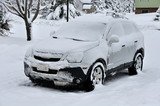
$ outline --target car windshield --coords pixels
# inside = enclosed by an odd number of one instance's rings
[[[106,25],[106,24],[98,22],[71,22],[67,24],[60,28],[53,36],[55,38],[57,38],[62,39],[60,38],[66,39],[70,39],[80,41],[95,41],[100,39],[103,35],[105,31]]]

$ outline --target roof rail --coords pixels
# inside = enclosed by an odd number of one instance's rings
[[[128,19],[128,18],[124,16],[126,15],[122,13],[118,13],[111,11],[107,12],[106,11],[106,16],[112,16],[113,18],[117,18]]]

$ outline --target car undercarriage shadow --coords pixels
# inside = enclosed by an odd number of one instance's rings
[[[116,81],[126,77],[130,77],[129,76],[127,68],[126,70],[123,70],[118,72],[114,75],[109,75],[105,78],[105,82],[104,85],[107,85],[109,83],[107,82],[112,82],[112,83],[116,82]]]
[[[88,92],[93,90],[94,88],[93,89],[88,91],[89,90],[86,90],[85,86],[80,85],[80,86],[75,85],[67,86],[58,86],[53,83],[54,82],[48,81],[43,81],[40,83],[34,83],[30,81],[24,81],[24,82],[20,84],[20,86],[31,87],[45,88],[46,89],[55,90],[63,92]],[[107,85],[109,81],[110,82],[114,83],[116,81],[128,76],[128,74],[127,70],[123,70],[123,71],[118,72],[114,75],[108,75],[105,80],[104,85],[108,86]]]
[[[30,87],[34,87],[43,88],[51,90],[55,90],[63,92],[81,92],[79,91],[85,92],[85,89],[81,86],[72,85],[68,86],[58,86],[53,83],[54,82],[48,81],[43,81],[39,83],[34,83],[30,81],[26,81],[18,85],[21,86]]]

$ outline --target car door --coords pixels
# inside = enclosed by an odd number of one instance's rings
[[[124,57],[123,55],[125,63],[128,63],[132,61],[135,54],[138,41],[138,38],[136,33],[138,32],[136,30],[134,24],[128,21],[125,21],[121,24],[123,24],[124,32],[125,32],[124,37],[125,37],[124,44],[125,44],[124,51]]]
[[[124,35],[124,31],[121,23],[119,22],[115,22],[112,24],[111,25],[109,29],[109,31],[107,35],[107,38],[109,50],[108,55],[109,53],[108,58],[108,64],[107,69],[109,70],[117,67],[121,65],[123,62],[122,63],[123,59],[122,61],[123,57],[122,58],[124,50],[123,47],[124,49],[123,39],[122,39]],[[119,42],[110,44],[110,42],[109,44],[110,38],[114,35],[115,35],[119,38]]]

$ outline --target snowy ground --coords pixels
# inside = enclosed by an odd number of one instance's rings
[[[145,54],[144,67],[143,72],[136,76],[128,76],[125,71],[118,74],[107,80],[105,85],[97,88],[93,91],[88,93],[82,91],[78,91],[70,92],[46,87],[38,86],[33,85],[23,73],[23,59],[27,48],[38,40],[43,38],[48,37],[51,30],[57,30],[63,23],[48,22],[40,20],[33,25],[33,29],[34,41],[30,42],[26,42],[26,39],[24,35],[23,23],[18,20],[12,22],[12,33],[15,33],[9,37],[0,37],[0,73],[1,71],[0,78],[0,106],[45,106],[43,105],[50,106],[62,106],[66,105],[75,106],[84,106],[89,105],[96,106],[100,105],[111,106],[160,106],[160,61],[159,63],[160,58],[159,53],[160,55],[160,45],[159,47],[160,39],[160,33],[159,28],[160,22],[153,22],[154,14],[139,15],[137,16],[132,14],[128,14],[128,18],[129,17],[138,24],[145,37],[146,55]]]

